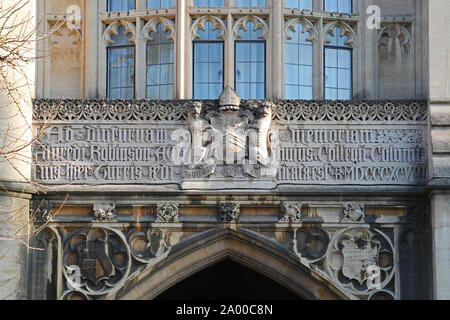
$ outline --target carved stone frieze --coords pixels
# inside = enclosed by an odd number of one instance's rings
[[[281,203],[280,212],[280,222],[301,222],[302,220],[302,211],[303,203],[301,202],[296,202],[286,201]]]
[[[218,212],[220,221],[225,222],[230,222],[234,223],[239,222],[240,218],[240,205],[237,203],[230,203],[232,202],[222,203],[220,202],[217,204],[218,208]]]
[[[157,121],[166,122],[187,121],[189,107],[195,101],[183,100],[169,100],[165,101],[145,100],[99,100],[67,99],[63,100],[57,99],[38,99],[33,102],[33,115],[36,120],[82,120],[91,121],[102,120],[111,122],[123,120],[134,121]],[[291,123],[301,121],[309,122],[314,121],[334,122],[341,121],[397,122],[426,122],[428,107],[426,101],[314,101],[292,100],[273,100],[272,119],[276,121]],[[218,101],[207,101],[202,104],[218,108]],[[244,107],[255,102],[244,99],[241,103]],[[205,108],[201,111],[205,113],[210,108]]]
[[[179,205],[175,203],[165,203],[161,202],[157,204],[157,211],[156,222],[179,222]]]
[[[201,101],[95,100],[35,100],[34,115],[36,122],[51,120],[45,132],[33,148],[33,158],[36,180],[48,184],[114,184],[177,185],[182,189],[272,189],[284,184],[297,185],[313,184],[336,185],[422,185],[427,182],[427,106],[425,102],[339,101],[241,100],[232,87],[227,87],[217,101],[207,100]]]

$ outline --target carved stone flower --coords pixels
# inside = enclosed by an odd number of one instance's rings
[[[156,222],[179,222],[179,205],[174,203],[158,203]]]

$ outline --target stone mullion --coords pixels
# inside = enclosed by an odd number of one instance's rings
[[[142,10],[146,10],[146,0],[136,0],[136,10],[140,11]]]
[[[235,69],[234,61],[235,57],[234,46],[234,39],[232,29],[233,31],[233,18],[231,14],[228,14],[227,19],[227,31],[225,37],[225,45],[224,70],[225,74],[224,79],[224,87],[228,86],[235,87],[234,78],[234,67]]]
[[[190,73],[187,68],[186,57],[191,57],[192,50],[189,50],[190,46],[188,42],[190,40],[188,36],[189,28],[185,27],[190,25],[188,13],[190,0],[178,0],[177,3],[176,30],[175,51],[175,66],[176,74],[174,82],[175,82],[175,97],[178,99],[184,99],[190,96],[189,91],[189,81],[188,81]]]
[[[272,57],[266,61],[272,61],[272,68],[269,68],[269,64],[267,65],[267,90],[268,97],[279,99],[283,98],[284,76],[283,72],[284,56],[284,45],[283,41],[284,37],[283,1],[272,1],[271,28],[271,40],[268,41],[268,49],[267,47],[268,58]],[[268,70],[273,70],[273,72],[268,72]]]
[[[146,45],[145,40],[142,34],[143,25],[146,22],[138,18],[136,22],[136,43],[135,50],[136,54],[135,65],[135,97],[138,99],[142,99],[146,98]]]
[[[313,46],[313,51],[315,52],[314,56],[313,65],[313,99],[324,99],[324,85],[325,87],[324,78],[324,45],[323,28],[324,22],[322,18],[317,22],[317,32],[318,36]]]

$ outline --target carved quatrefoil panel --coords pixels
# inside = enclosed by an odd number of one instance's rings
[[[115,230],[107,228],[82,228],[71,233],[65,238],[63,246],[64,253],[63,258],[64,269],[63,271],[68,291],[64,295],[66,299],[73,296],[81,298],[82,297],[103,295],[113,290],[124,282],[130,271],[131,263],[131,258],[129,250],[124,237],[121,233]]]
[[[325,265],[327,271],[334,281],[350,291],[353,295],[369,297],[374,295],[375,291],[384,289],[389,286],[394,274],[394,253],[393,246],[388,236],[379,230],[374,230],[361,227],[350,228],[339,231],[334,235],[327,252]]]

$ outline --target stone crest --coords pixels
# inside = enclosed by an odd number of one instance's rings
[[[380,244],[370,239],[366,239],[362,238],[353,238],[342,242],[343,246],[342,253],[344,258],[342,272],[349,279],[356,279],[361,285],[370,278],[368,270],[369,267],[378,267],[378,263]]]
[[[242,184],[250,179],[261,179],[268,178],[273,181],[277,173],[276,163],[276,154],[273,141],[278,135],[271,134],[270,127],[272,119],[272,111],[274,104],[269,101],[250,101],[243,106],[240,98],[231,87],[226,87],[220,96],[218,106],[196,101],[190,107],[188,113],[189,132],[184,133],[179,130],[172,136],[172,140],[179,143],[174,147],[174,161],[183,165],[182,176],[186,187],[193,186],[197,188],[205,188],[204,184],[196,182],[196,180],[208,180],[210,184],[221,186],[232,186],[238,183]]]
[[[101,280],[105,280],[108,279],[114,275],[114,267],[107,252],[107,247],[105,242],[98,239],[87,240],[83,239],[78,247],[79,263],[81,275],[83,278],[91,281],[97,286]]]

